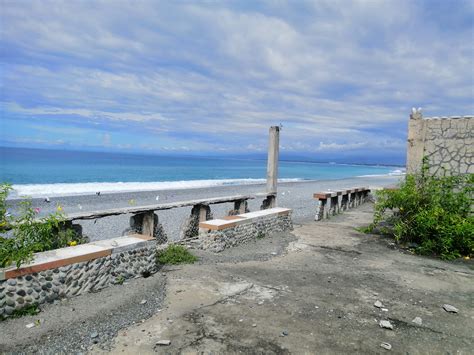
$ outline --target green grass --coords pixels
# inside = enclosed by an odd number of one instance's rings
[[[39,313],[40,309],[37,304],[30,304],[18,310],[15,310],[12,314],[7,317],[2,316],[0,319],[2,321],[7,319],[8,318],[18,318],[29,315],[33,316]]]
[[[161,251],[157,252],[157,262],[160,264],[169,264],[173,265],[190,263],[191,264],[198,260],[198,258],[192,254],[184,247],[180,245],[169,245],[167,248]]]

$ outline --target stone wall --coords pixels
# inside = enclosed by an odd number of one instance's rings
[[[220,230],[210,230],[203,228],[200,229],[198,244],[198,248],[209,250],[215,252],[220,252],[228,248],[262,237],[266,237],[273,233],[288,231],[293,229],[291,211],[286,214],[277,214],[261,217],[257,219],[253,219],[247,223],[242,223],[235,226]]]
[[[0,317],[6,317],[14,312],[30,304],[38,304],[55,301],[56,299],[73,296],[102,289],[110,285],[120,283],[127,279],[151,274],[156,272],[157,268],[155,255],[156,241],[148,241],[145,246],[130,250],[125,250],[103,257],[83,262],[76,263],[48,270],[37,272],[0,281]]]
[[[427,157],[430,168],[430,172],[436,175],[441,175],[445,173],[449,175],[456,175],[470,173],[474,173],[474,116],[452,117],[441,117],[423,118],[422,113],[418,110],[413,110],[410,119],[408,133],[407,162],[407,173],[411,173],[420,172],[422,165],[423,157]]]

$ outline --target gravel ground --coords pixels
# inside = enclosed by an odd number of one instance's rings
[[[102,290],[96,293],[89,293],[69,299],[64,299],[53,304],[45,304],[40,306],[41,312],[35,316],[26,316],[16,319],[9,319],[0,323],[0,353],[55,354],[76,354],[84,352],[94,344],[98,344],[103,349],[108,349],[111,341],[117,334],[119,330],[133,324],[138,324],[155,314],[162,306],[166,291],[166,278],[163,273],[158,273],[147,278],[133,279],[121,285],[116,285]],[[40,325],[28,329],[26,325],[39,321]],[[148,301],[142,304],[142,300]]]
[[[74,196],[50,198],[51,202],[47,203],[42,199],[32,199],[33,207],[39,207],[42,215],[55,211],[57,205],[61,205],[65,213],[100,210],[130,206],[132,204],[136,206],[164,203],[222,196],[254,194],[265,190],[265,185],[241,185],[239,186],[226,186],[207,188],[126,193]],[[316,204],[312,197],[314,192],[353,187],[358,186],[367,186],[373,188],[392,185],[399,181],[400,176],[375,176],[336,180],[283,183],[278,184],[278,206],[293,208],[293,221],[297,223],[307,222],[314,218]],[[103,218],[93,221],[82,221],[83,231],[91,240],[107,239],[120,236],[129,224],[129,215],[122,215]],[[170,240],[178,240],[181,227],[191,211],[191,207],[187,207],[158,212],[159,218]],[[210,206],[214,217],[225,216],[229,210],[233,209],[233,204],[229,203]],[[259,210],[262,199],[249,200],[249,207],[251,211]],[[14,210],[19,200],[11,200],[12,208]],[[155,200],[159,195],[159,201]]]
[[[41,306],[41,312],[37,315],[8,320],[0,323],[0,353],[53,354],[78,354],[90,351],[92,346],[104,350],[110,350],[111,342],[121,330],[131,325],[138,326],[152,316],[161,312],[166,292],[167,273],[181,269],[181,264],[173,266],[164,266],[161,271],[145,279],[139,278],[128,281],[121,285],[117,285],[107,288],[96,293],[90,293],[59,301],[54,304],[46,304]],[[280,233],[229,249],[217,254],[200,250],[191,250],[199,259],[196,265],[214,265],[226,263],[235,264],[248,261],[266,261],[284,254],[289,243],[297,239],[293,235],[286,233]],[[27,324],[33,323],[38,320],[42,321],[40,325],[32,328],[26,328]],[[143,337],[151,336],[149,331],[144,326],[142,330]],[[147,302],[142,304],[142,299]]]

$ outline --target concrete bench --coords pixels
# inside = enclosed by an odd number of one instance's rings
[[[328,218],[332,215],[335,215],[344,211],[350,208],[356,207],[365,202],[369,195],[370,189],[363,187],[357,187],[359,188],[354,188],[342,190],[314,193],[313,197],[319,202],[315,218],[316,221]]]
[[[205,221],[199,223],[199,231],[198,246],[202,249],[209,249],[215,252],[219,252],[225,249],[245,242],[256,238],[265,236],[271,233],[292,230],[293,228],[291,218],[292,209],[276,207],[268,209],[252,212]]]
[[[140,235],[131,235],[68,247],[34,254],[34,259],[30,262],[19,267],[13,266],[6,268],[0,269],[0,316],[7,316],[20,309],[30,304],[39,304],[53,301],[60,298],[73,296],[102,289],[112,284],[121,283],[126,279],[157,272],[156,257],[156,241],[152,237]]]

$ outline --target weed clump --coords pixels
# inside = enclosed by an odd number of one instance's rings
[[[398,243],[413,245],[416,253],[424,255],[435,255],[447,260],[465,256],[472,256],[474,252],[474,216],[471,210],[474,196],[474,174],[470,174],[455,176],[431,176],[426,162],[420,174],[408,175],[397,190],[383,190],[378,192],[373,223],[362,232],[372,232],[377,230],[381,233],[393,236]]]
[[[184,247],[180,245],[170,245],[165,249],[157,252],[157,263],[162,264],[173,264],[171,265],[180,264],[184,264],[188,263],[192,264],[199,259],[191,253]]]
[[[4,315],[0,316],[0,321],[3,321],[9,318],[19,318],[25,316],[29,316],[27,315],[33,316],[39,313],[40,313],[40,309],[38,305],[39,304],[34,303],[29,305],[25,306],[20,309],[16,310],[14,310],[12,314],[7,317],[3,316]]]

